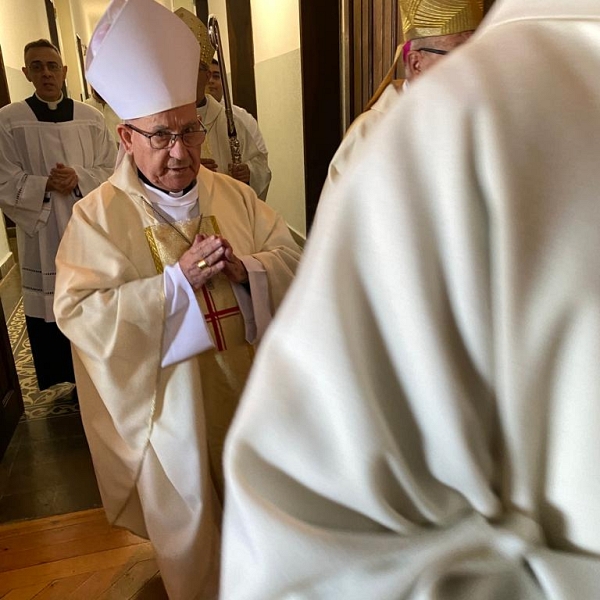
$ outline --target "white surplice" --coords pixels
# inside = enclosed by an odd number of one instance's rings
[[[113,170],[116,158],[116,147],[99,112],[81,102],[74,102],[73,121],[55,123],[38,121],[32,110],[24,100],[0,109],[0,208],[16,223],[20,265],[22,273],[25,315],[54,321],[52,306],[54,297],[55,269],[54,262],[58,246],[74,205],[78,198],[87,194],[108,178]],[[75,194],[63,195],[55,191],[48,194],[50,201],[44,202],[46,184],[51,170],[58,162],[74,168],[77,174],[80,196]]]
[[[212,158],[218,164],[218,172],[228,174],[228,168],[232,161],[228,134],[226,113],[224,107],[215,99],[207,93],[205,105],[196,110],[207,130],[207,136],[202,148],[202,158]],[[259,197],[265,201],[271,178],[271,172],[268,165],[267,155],[259,150],[250,133],[242,121],[236,121],[236,129],[242,155],[242,162],[247,164],[250,170],[250,185]]]
[[[235,122],[240,122],[244,125],[252,137],[259,151],[268,157],[268,150],[257,121],[253,115],[240,106],[232,105],[232,109]],[[223,105],[225,101],[221,100],[221,104]]]
[[[600,12],[597,0],[499,0],[478,33],[403,96],[365,140],[340,179],[325,193],[295,284],[265,338],[225,448],[227,499],[224,529],[222,599],[458,600],[492,598],[500,600],[584,600],[600,597],[600,252],[600,171],[598,167],[600,80]]]

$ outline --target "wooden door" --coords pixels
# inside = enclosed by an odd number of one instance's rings
[[[344,60],[343,82],[344,92],[344,129],[360,114],[392,65],[396,47],[401,43],[402,37],[401,15],[397,0],[343,0]]]
[[[363,111],[365,106],[383,79],[392,64],[396,48],[402,41],[402,23],[398,0],[342,0],[344,41],[343,48],[343,72],[344,130]],[[484,0],[484,14],[490,9],[495,0]],[[402,66],[399,66],[396,77],[402,77]]]
[[[0,49],[0,108],[10,103],[10,95],[7,81],[1,47]]]
[[[10,442],[20,418],[24,411],[22,396],[5,320],[3,312],[0,305],[0,354],[0,459],[2,458]]]
[[[303,110],[306,211],[307,229],[311,226],[322,189],[326,179],[329,164],[342,139],[341,119],[340,62],[340,42],[342,33],[339,2],[335,0],[316,2],[312,0],[299,0],[300,14],[301,56]]]

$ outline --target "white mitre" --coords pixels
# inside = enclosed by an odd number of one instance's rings
[[[174,14],[154,0],[112,0],[94,31],[88,47],[86,61],[86,79],[122,120],[139,118],[195,102],[200,50],[196,39],[187,26]]]

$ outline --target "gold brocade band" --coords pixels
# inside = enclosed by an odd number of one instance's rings
[[[229,279],[222,272],[215,276],[195,294],[207,324],[216,349],[220,352],[234,347],[247,345],[245,338],[245,324]],[[189,247],[182,234],[192,241],[198,233],[208,236],[221,234],[215,216],[205,216],[172,224],[160,223],[147,227],[145,232],[158,274],[163,273],[165,265],[174,265]]]

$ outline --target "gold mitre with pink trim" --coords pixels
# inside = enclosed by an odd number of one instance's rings
[[[200,61],[209,66],[214,56],[215,50],[210,41],[207,27],[198,17],[188,10],[182,7],[173,12],[185,23],[195,36],[200,46]]]
[[[402,19],[403,38],[405,43],[418,38],[449,35],[474,30],[478,27],[483,17],[483,0],[398,0]]]

